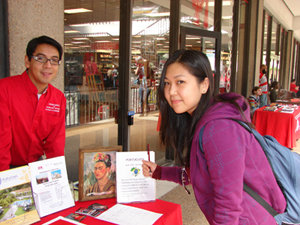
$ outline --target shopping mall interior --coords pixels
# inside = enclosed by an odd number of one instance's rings
[[[67,101],[66,120],[66,140],[65,153],[69,179],[77,182],[81,150],[92,147],[122,146],[123,151],[145,151],[149,143],[150,150],[155,152],[155,161],[161,165],[172,165],[176,163],[174,150],[161,144],[157,124],[159,116],[157,101],[157,92],[163,67],[170,54],[177,49],[192,49],[202,51],[208,56],[214,75],[214,93],[235,92],[246,97],[250,95],[252,88],[258,84],[259,66],[265,63],[269,69],[267,73],[268,82],[279,81],[282,89],[287,89],[293,77],[300,85],[300,50],[300,9],[297,1],[291,0],[125,0],[66,0],[62,1],[50,0],[5,0],[0,3],[1,16],[0,21],[0,50],[0,78],[21,74],[24,70],[24,58],[27,42],[33,38],[42,35],[47,35],[57,40],[63,45],[64,51],[63,59],[56,77],[52,84],[64,93]],[[137,73],[137,68],[141,63],[147,76],[143,78]],[[191,221],[185,224],[197,224]]]

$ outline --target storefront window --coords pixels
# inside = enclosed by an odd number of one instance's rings
[[[276,54],[276,44],[278,40],[276,39],[277,35],[277,31],[278,25],[276,21],[274,19],[272,25],[271,43],[271,47],[270,62],[270,69],[269,67],[270,75],[270,83],[273,81],[278,81],[279,79],[279,68],[280,56]]]
[[[267,44],[268,28],[268,23],[270,19],[270,16],[267,14],[265,14],[264,24],[263,27],[264,25],[263,38],[263,49],[262,60],[262,64],[267,64]]]
[[[150,149],[156,149],[156,159],[164,157],[165,149],[159,142],[159,133],[156,132],[158,115],[157,98],[157,90],[160,80],[161,73],[164,65],[169,56],[169,42],[170,20],[170,1],[147,1],[133,0],[132,32],[131,72],[131,94],[130,109],[136,112],[135,123],[131,126],[139,129],[131,129],[130,136],[131,141],[130,146],[131,150],[146,150],[147,144],[150,144]],[[143,124],[147,124],[147,126],[142,126]]]
[[[233,16],[233,1],[227,1],[227,3],[222,5],[222,25],[221,29],[222,35],[221,59],[221,65],[220,72],[221,70],[220,83],[220,92],[229,92],[230,90],[231,65],[232,49],[232,37],[233,19],[232,14]]]
[[[64,48],[65,52],[64,56],[65,62],[65,93],[67,100],[67,108],[66,125],[68,126],[104,120],[113,118],[117,109],[119,53],[119,1],[97,1],[93,2],[69,1],[65,1],[65,44]],[[82,8],[86,11],[77,11]]]
[[[214,31],[214,0],[191,0],[187,1],[183,1],[181,4],[181,23],[190,27],[207,30]],[[223,5],[226,4],[230,4],[230,1],[223,1]]]

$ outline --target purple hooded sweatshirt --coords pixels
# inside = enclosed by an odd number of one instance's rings
[[[210,224],[248,225],[268,225],[277,224],[275,220],[265,209],[243,190],[243,181],[255,191],[275,209],[279,213],[283,213],[286,207],[286,201],[277,183],[263,150],[253,135],[236,122],[228,118],[243,120],[239,112],[233,105],[225,103],[217,103],[209,108],[202,117],[198,123],[195,132],[191,149],[190,162],[190,181],[193,187],[197,203]],[[181,168],[177,167],[161,167],[161,179],[172,181],[181,184]],[[250,110],[248,105],[242,96],[233,93],[223,94],[227,99],[235,96],[239,96],[238,103],[244,111],[248,121],[250,121]],[[204,155],[199,148],[199,131],[205,125],[203,137],[202,136]]]

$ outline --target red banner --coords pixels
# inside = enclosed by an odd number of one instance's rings
[[[104,42],[102,43],[92,43],[91,45],[91,49],[96,50],[102,49],[103,50],[118,50],[119,48],[119,43],[115,42]]]
[[[208,28],[208,0],[192,0],[193,7],[195,10],[195,12],[194,17],[196,18],[195,23],[195,25],[200,26],[200,11],[201,13],[204,9],[205,11],[205,13],[203,21],[204,21],[204,25],[203,23],[204,28]],[[205,7],[204,5],[205,2]]]

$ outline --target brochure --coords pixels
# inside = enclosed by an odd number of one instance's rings
[[[97,210],[84,207],[79,207],[81,208],[77,209],[75,213],[88,216],[95,217],[101,214],[102,212]]]
[[[135,151],[131,152],[116,152],[116,174],[117,196],[117,202],[120,203],[143,202],[151,201],[155,201],[156,197],[156,180],[149,177],[144,177],[142,170],[142,160],[149,160],[148,156],[147,151]],[[151,150],[149,156],[151,161],[155,161],[155,153]]]
[[[39,216],[35,207],[35,206],[30,183],[30,171],[28,166],[25,166],[0,172],[0,223],[4,225],[24,225],[31,224],[40,220]]]
[[[75,205],[71,190],[69,185],[64,156],[52,158],[31,163],[29,165],[31,172],[31,183],[35,201],[36,207],[40,217],[44,217],[45,216],[62,210],[71,207]]]

